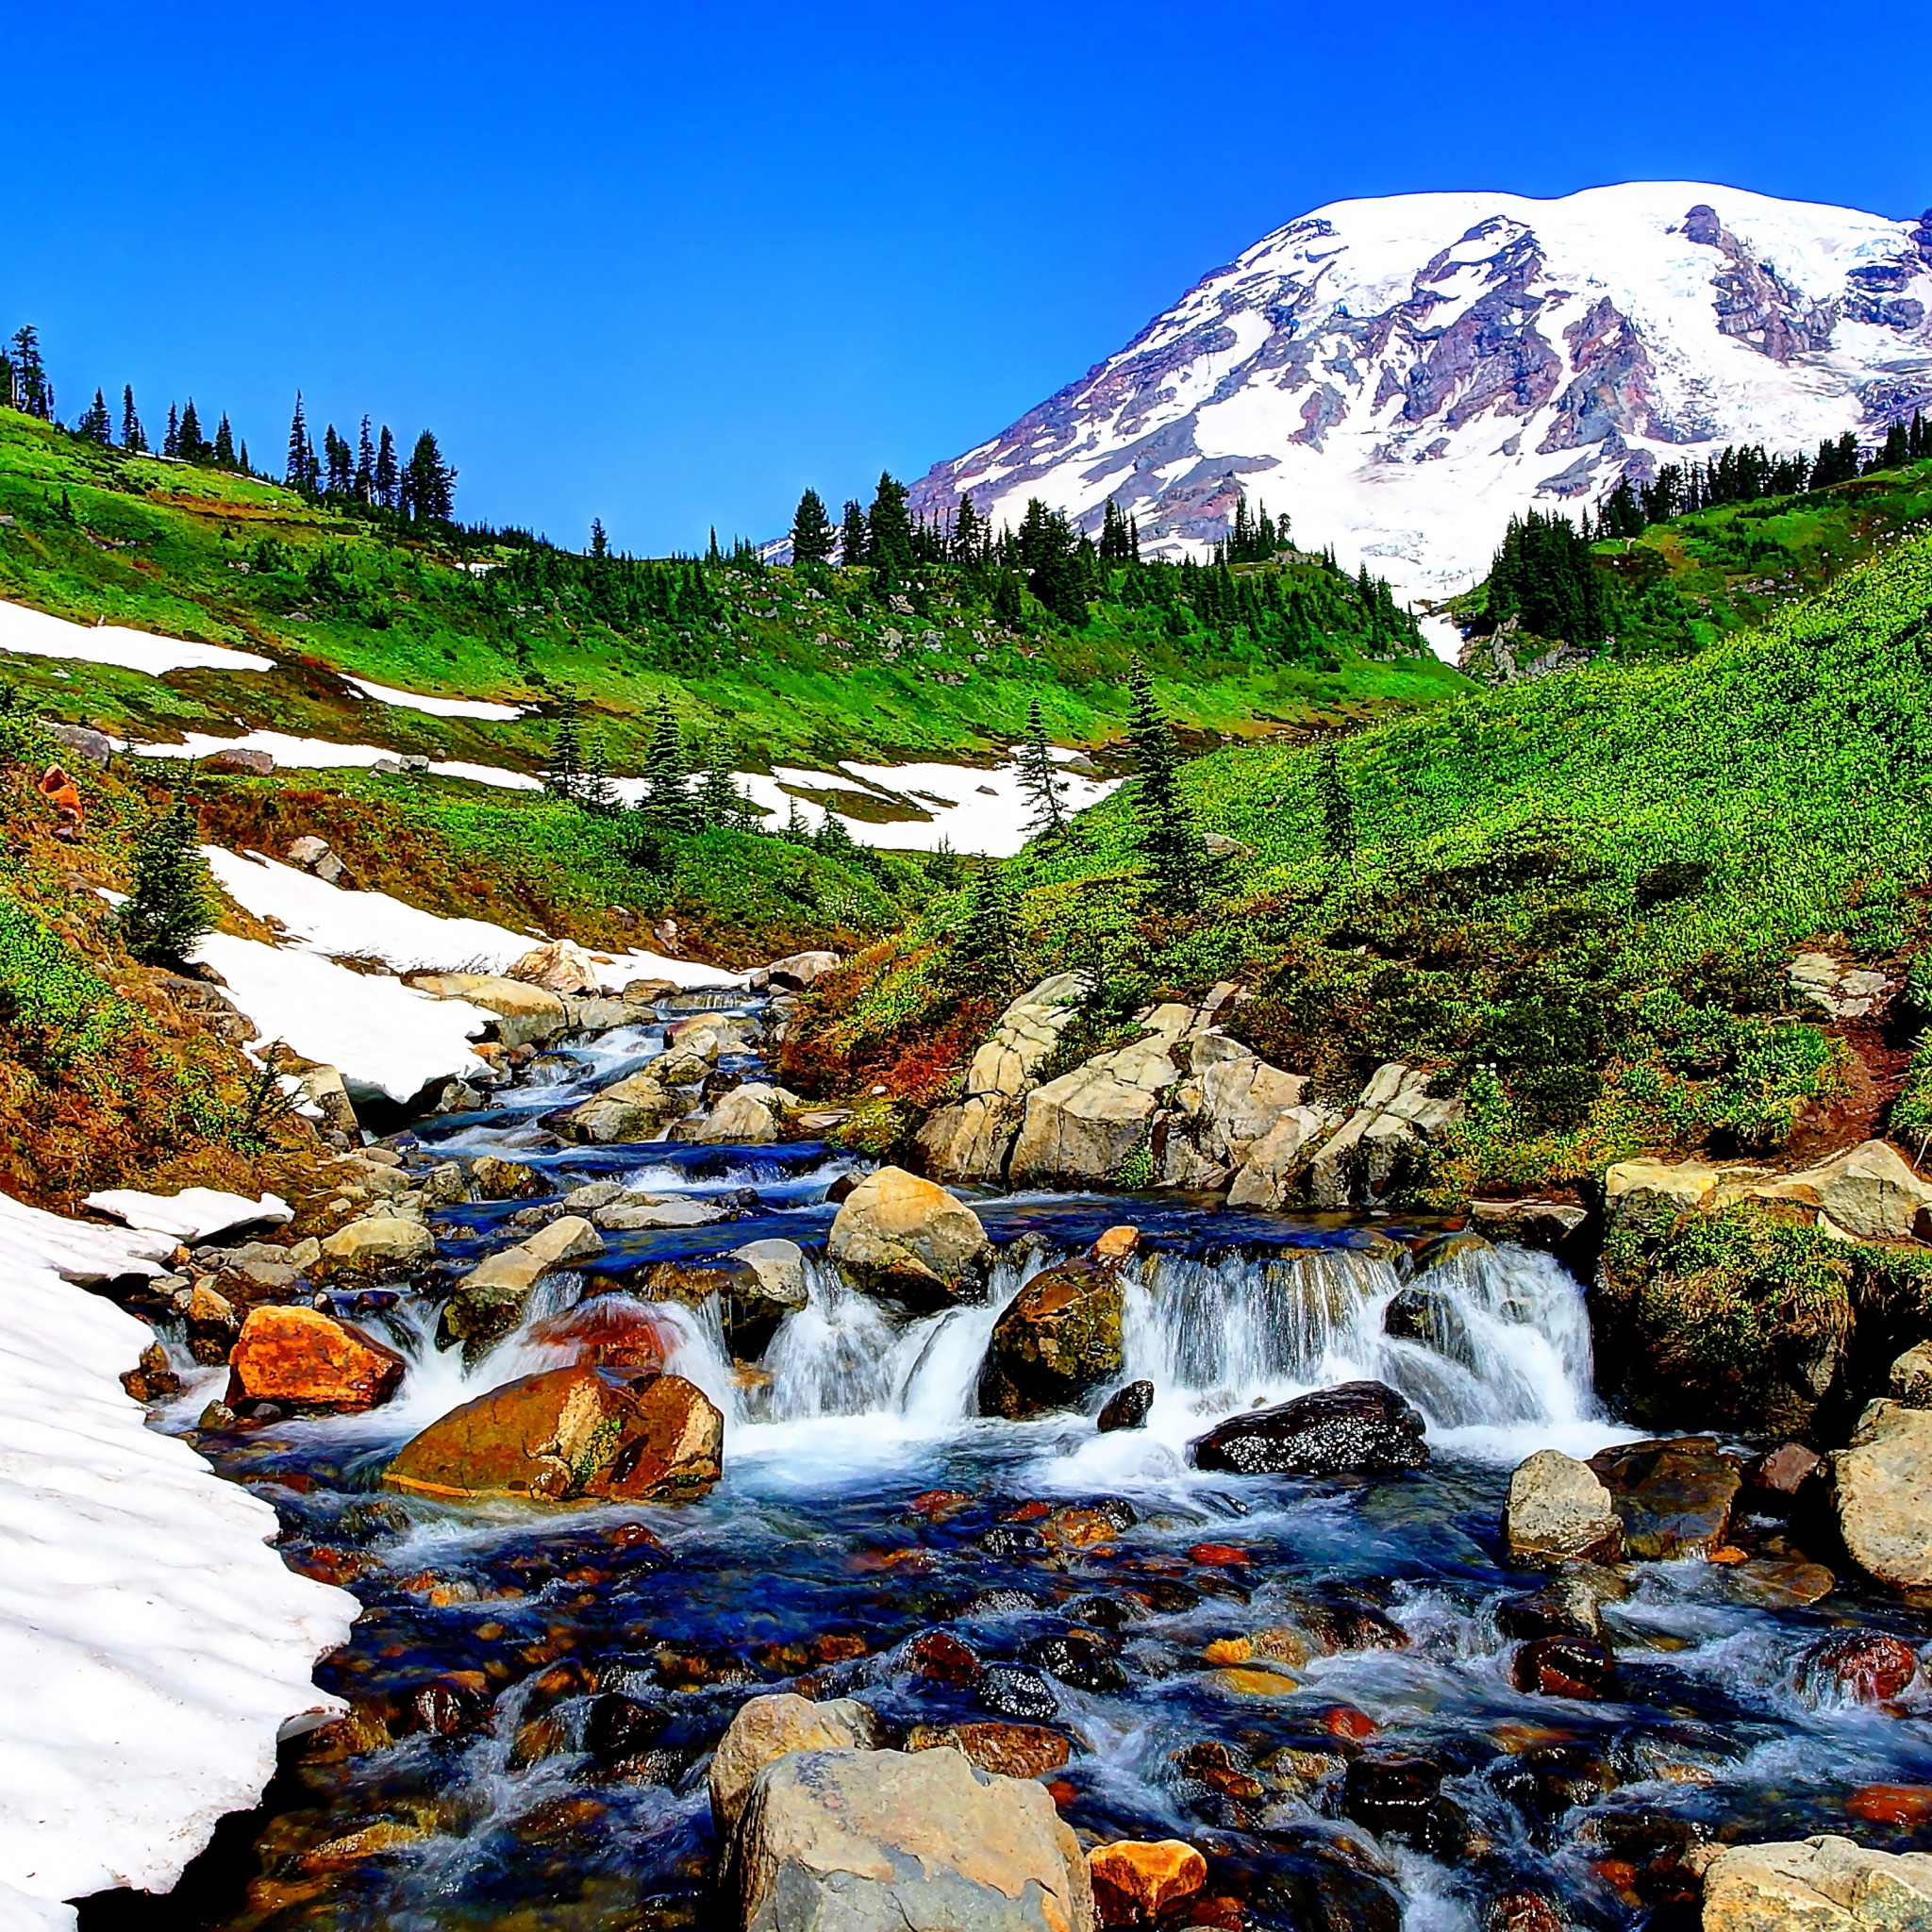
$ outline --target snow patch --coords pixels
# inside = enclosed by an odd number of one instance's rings
[[[201,732],[189,732],[181,744],[158,743],[132,747],[140,757],[197,759],[222,751],[257,750],[268,752],[279,766],[302,769],[370,768],[381,760],[397,760],[404,755],[391,748],[361,744],[341,744],[300,738],[270,729],[256,729],[241,737],[224,739]],[[458,760],[432,760],[427,769],[434,774],[509,789],[540,791],[542,783],[538,778],[507,769]]]
[[[384,686],[370,680],[350,676],[344,680],[367,697],[389,706],[417,710],[430,715],[492,721],[513,721],[523,715],[522,708],[484,700],[458,699],[411,692]]]
[[[260,1224],[285,1224],[292,1219],[292,1209],[279,1196],[265,1192],[258,1201],[235,1193],[196,1187],[167,1196],[133,1190],[100,1191],[86,1197],[85,1207],[125,1223],[131,1228],[167,1235],[192,1246],[239,1228]]]
[[[167,1890],[225,1814],[254,1805],[274,1771],[278,1729],[298,1713],[342,1707],[312,1685],[315,1659],[344,1641],[359,1607],[349,1593],[292,1574],[268,1545],[280,1527],[269,1505],[218,1476],[182,1441],[156,1432],[118,1383],[154,1336],[143,1324],[71,1282],[153,1272],[153,1236],[92,1227],[0,1199],[0,1918],[9,1924],[72,1926],[74,1916],[58,1902],[118,1886]]]
[[[10,653],[109,665],[159,676],[175,671],[196,669],[268,671],[276,668],[270,658],[221,645],[165,638],[112,625],[86,625],[18,604],[0,601],[0,649]]]

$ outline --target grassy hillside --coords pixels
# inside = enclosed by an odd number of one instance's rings
[[[1716,506],[1648,525],[1639,537],[1597,541],[1588,554],[1609,588],[1609,654],[1622,658],[1683,655],[1765,622],[1782,607],[1824,589],[1850,569],[1885,547],[1932,525],[1932,461],[1879,470],[1821,490]],[[1470,627],[1479,646],[1471,667],[1482,675],[1488,656],[1479,647],[1500,613],[1490,579],[1451,606],[1451,614]],[[1541,647],[1564,636],[1558,628],[1527,626],[1511,643],[1519,663],[1541,655]],[[1565,641],[1593,646],[1595,639],[1576,638]]]
[[[1348,722],[1444,697],[1462,681],[1425,652],[1407,620],[1388,624],[1359,601],[1356,581],[1311,557],[1248,567],[1176,599],[1165,576],[1111,568],[1083,626],[1072,627],[1017,591],[1000,600],[986,574],[936,565],[892,584],[870,571],[766,569],[753,558],[649,564],[561,552],[519,534],[410,525],[358,506],[313,502],[273,484],[96,445],[31,418],[0,409],[0,595],[88,622],[95,618],[265,652],[284,667],[274,674],[186,673],[157,680],[124,672],[9,659],[7,675],[53,714],[150,736],[255,725],[535,771],[546,757],[557,693],[575,689],[615,770],[641,770],[652,708],[667,698],[693,738],[723,728],[750,766],[851,756],[990,756],[1014,741],[1036,696],[1056,741],[1097,746],[1119,732],[1128,662],[1145,658],[1174,717],[1201,730],[1229,736]],[[337,673],[424,693],[499,699],[534,708],[514,723],[440,719],[363,701]],[[1255,605],[1257,585],[1299,614],[1287,625]]]
[[[1097,968],[1103,984],[1084,1039],[1096,1040],[1141,998],[1237,977],[1257,992],[1233,1024],[1269,1058],[1344,1095],[1385,1058],[1425,1065],[1474,1095],[1474,1111],[1428,1185],[1442,1199],[1476,1187],[1578,1180],[1639,1147],[1774,1151],[1832,1108],[1874,1119],[1890,1102],[1905,1043],[1844,1036],[1790,999],[1782,969],[1796,949],[1819,945],[1902,974],[1924,939],[1924,889],[1932,873],[1932,539],[1912,538],[1844,575],[1827,591],[1689,658],[1608,664],[1473,695],[1360,731],[1341,746],[1324,790],[1323,751],[1277,744],[1225,749],[1185,767],[1183,783],[1205,828],[1239,841],[1201,911],[1176,913],[1141,869],[1131,787],[1083,817],[1075,840],[1032,848],[1008,870],[1024,889],[1015,982],[1075,964]],[[941,1096],[956,1066],[936,1063],[933,1041],[971,1042],[988,998],[965,1017],[948,949],[964,907],[948,898],[825,987],[790,1071],[828,1090],[886,1076],[923,1104]]]

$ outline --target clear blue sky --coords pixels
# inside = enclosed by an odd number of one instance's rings
[[[279,456],[294,389],[347,430],[364,409],[407,434],[433,425],[459,470],[459,513],[529,525],[574,544],[600,513],[617,544],[643,553],[781,530],[808,481],[836,505],[888,467],[908,477],[983,439],[1121,343],[1204,272],[1307,208],[1345,196],[1480,186],[1544,195],[1636,176],[1702,179],[1901,215],[1932,205],[1932,155],[1919,98],[1932,42],[1924,0],[1473,8],[1437,4],[1074,4],[693,6],[113,5],[45,0],[7,9],[7,110],[0,117],[0,325],[38,324],[69,419],[95,388],[133,381],[152,425],[172,396],[229,412],[257,455]]]

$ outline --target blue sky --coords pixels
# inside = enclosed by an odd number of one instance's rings
[[[459,469],[458,510],[581,543],[592,514],[641,554],[781,530],[806,482],[836,504],[888,468],[908,477],[983,439],[1121,343],[1204,272],[1307,208],[1345,196],[1473,186],[1547,195],[1629,177],[1704,179],[1900,215],[1932,205],[1932,156],[1911,82],[1932,53],[1932,8],[1916,4],[1731,4],[1483,9],[1427,5],[1049,4],[632,7],[95,5],[8,8],[7,111],[0,118],[0,325],[38,324],[70,418],[94,388],[132,380],[151,420],[175,396],[230,414],[258,455],[279,451],[298,385],[314,418],[435,426]]]

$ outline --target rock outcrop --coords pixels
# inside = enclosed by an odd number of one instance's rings
[[[1038,1070],[1053,1051],[1077,1009],[1087,983],[1078,973],[1051,975],[1008,1007],[992,1035],[977,1049],[968,1070],[961,1100],[935,1111],[919,1136],[932,1174],[941,1181],[993,1182],[1003,1177],[1020,1119],[1021,1103],[1032,1089]]]
[[[1423,1418],[1400,1394],[1378,1382],[1357,1381],[1313,1392],[1281,1405],[1231,1416],[1191,1445],[1196,1467],[1242,1474],[1283,1474],[1315,1476],[1344,1474],[1394,1474],[1422,1466],[1428,1458]]]
[[[723,1415],[694,1385],[675,1375],[628,1376],[618,1371],[581,1366],[543,1372],[510,1382],[448,1413],[407,1443],[383,1474],[387,1486],[415,1493],[459,1500],[496,1496],[558,1502],[584,1499],[667,1502],[702,1495],[722,1473]]]
[[[1932,1924],[1932,1857],[1922,1853],[1886,1854],[1836,1836],[1819,1836],[1798,1842],[1731,1846],[1720,1851],[1707,1866],[1704,1881],[1702,1932],[1919,1932]]]
[[[819,950],[788,955],[754,971],[748,975],[747,983],[754,991],[773,988],[794,991],[805,990],[840,965],[841,957],[830,951]]]
[[[917,1303],[953,1302],[976,1293],[991,1246],[978,1216],[944,1189],[892,1166],[869,1175],[841,1205],[828,1237],[828,1254],[864,1287]]]
[[[1024,1118],[1008,1166],[1008,1179],[1015,1185],[1106,1183],[1114,1180],[1136,1149],[1151,1141],[1156,1113],[1183,1076],[1174,1045],[1197,1021],[1194,1008],[1167,1005],[1143,1017],[1144,1038],[1094,1057],[1077,1068],[1034,1090],[1026,1098]]]
[[[1080,1845],[1041,1784],[985,1774],[955,1749],[916,1752],[814,1750],[787,1753],[768,1765],[756,1779],[727,1854],[724,1890],[744,1932],[787,1932],[787,1928],[837,1925],[843,1932],[906,1932],[907,1926],[984,1928],[984,1932],[1091,1932],[1094,1917],[1090,1878]]]
[[[1832,1473],[1839,1524],[1847,1550],[1869,1575],[1898,1588],[1932,1587],[1932,1411],[1881,1399],[1869,1405],[1860,1417],[1849,1446],[1833,1455]]]

